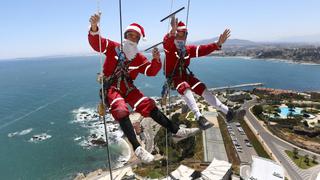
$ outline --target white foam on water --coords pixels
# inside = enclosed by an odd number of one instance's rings
[[[87,147],[96,146],[98,145],[91,142],[94,141],[98,141],[102,143],[105,139],[105,133],[104,124],[102,120],[100,120],[99,116],[95,108],[89,108],[81,107],[72,111],[73,117],[74,117],[71,123],[76,123],[85,128],[88,129],[89,133],[88,137],[83,137],[81,141],[79,143],[80,146]],[[118,123],[114,122],[113,118],[108,114],[105,116],[106,120],[107,130],[109,143],[117,143],[119,140],[123,135],[123,133],[120,128]],[[76,141],[81,140],[79,139]]]
[[[82,127],[88,129],[88,135],[85,137],[81,137],[75,136],[74,141],[79,145],[86,148],[92,148],[98,146],[105,145],[105,129],[103,120],[100,120],[98,113],[95,108],[89,108],[81,107],[70,112],[73,114],[73,119],[71,123],[79,124]],[[130,159],[131,155],[131,151],[130,147],[127,142],[123,138],[123,133],[118,123],[114,121],[110,114],[106,114],[105,118],[106,120],[106,126],[109,146],[110,145],[120,146],[121,151],[120,155],[117,161],[116,167],[121,167]]]
[[[120,147],[122,151],[121,150],[121,155],[118,160],[119,164],[118,162],[117,167],[121,167],[122,166],[127,162],[128,162],[131,157],[131,149],[128,143],[122,138],[121,137],[118,143],[118,144]]]
[[[21,136],[29,134],[33,129],[34,128],[30,128],[20,131],[18,131],[10,133],[8,133],[8,137],[11,137],[9,138],[16,136]]]
[[[82,139],[82,137],[78,137],[74,138],[74,141],[78,141]]]
[[[12,133],[8,133],[8,137],[10,137],[10,138],[15,136],[20,133],[18,132],[14,132]]]
[[[32,136],[29,140],[28,142],[35,143],[39,142],[44,141],[52,137],[51,135],[44,133],[40,133],[42,134],[37,134]]]
[[[34,128],[30,128],[23,130],[21,132],[20,131],[18,135],[22,136],[23,135],[29,134],[33,129]]]

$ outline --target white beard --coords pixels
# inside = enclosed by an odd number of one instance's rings
[[[180,49],[184,49],[185,45],[185,40],[174,40],[174,43],[177,49],[182,50]]]
[[[139,51],[138,52],[137,43],[131,41],[126,39],[125,41],[124,39],[123,46],[123,51],[127,59],[130,60],[134,59]]]

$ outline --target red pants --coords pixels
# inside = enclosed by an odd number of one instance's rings
[[[201,96],[206,87],[204,83],[203,83],[195,77],[190,75],[184,74],[182,74],[181,78],[180,75],[173,77],[173,81],[174,87],[178,92],[179,94],[183,95],[186,89],[190,89],[198,95]]]
[[[128,103],[133,109],[133,111],[135,111],[139,113],[143,116],[145,117],[149,117],[150,111],[154,109],[156,106],[154,100],[148,97],[146,97],[136,88],[130,92],[127,96],[128,97],[123,97],[116,87],[115,86],[111,86],[108,90],[106,95],[107,103],[109,107],[109,110],[114,118],[114,119],[118,121],[127,116],[129,116],[129,111],[126,103]]]

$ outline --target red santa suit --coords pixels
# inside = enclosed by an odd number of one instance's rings
[[[137,53],[136,57],[130,61],[126,59],[125,62],[127,68],[126,71],[129,79],[126,83],[123,79],[118,82],[118,79],[114,79],[107,90],[106,95],[106,102],[113,117],[118,121],[123,118],[129,115],[129,111],[126,102],[131,106],[133,110],[139,113],[144,117],[148,117],[150,113],[156,106],[154,100],[148,97],[144,96],[142,92],[134,86],[133,81],[135,80],[139,73],[143,74],[147,76],[154,76],[158,73],[161,68],[161,61],[157,59],[152,59],[150,63],[145,56],[140,53]],[[118,73],[116,69],[117,69],[118,59],[117,53],[115,49],[120,46],[120,44],[111,40],[100,37],[101,41],[101,52],[106,56],[104,65],[103,66],[103,71],[104,75],[107,79]],[[90,31],[88,35],[88,39],[91,46],[95,51],[100,52],[99,45],[99,32],[92,32]],[[139,30],[136,26],[133,30]]]
[[[205,56],[216,50],[221,49],[215,43],[204,45],[197,45],[199,46],[191,45],[186,45],[186,52],[184,57],[180,57],[178,50],[174,42],[175,37],[168,34],[164,37],[163,44],[166,57],[165,70],[165,74],[167,78],[171,76],[174,88],[182,95],[186,89],[190,88],[192,91],[201,96],[203,91],[206,87],[205,84],[198,80],[194,75],[190,75],[187,71],[187,69],[190,63],[190,59],[198,57]]]

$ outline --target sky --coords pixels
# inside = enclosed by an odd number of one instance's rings
[[[103,36],[116,41],[120,41],[119,16],[118,0],[0,0],[0,59],[46,56],[84,54],[93,52],[88,43],[87,36],[90,16],[98,11],[98,5],[102,13],[101,22],[101,31]],[[231,38],[243,39],[255,41],[289,41],[298,37],[313,40],[318,37],[320,42],[320,10],[320,0],[198,0],[190,0],[190,6],[188,26],[189,31],[188,40],[193,41],[211,38],[215,37],[222,33],[225,28],[230,28],[232,32]],[[168,30],[168,21],[162,22],[159,20],[171,13],[171,2],[173,11],[188,5],[188,0],[122,0],[123,29],[131,23],[136,22],[140,24],[145,28],[147,41],[140,41],[139,46],[145,47],[161,41],[164,35]],[[186,21],[187,8],[177,15],[178,19]]]

